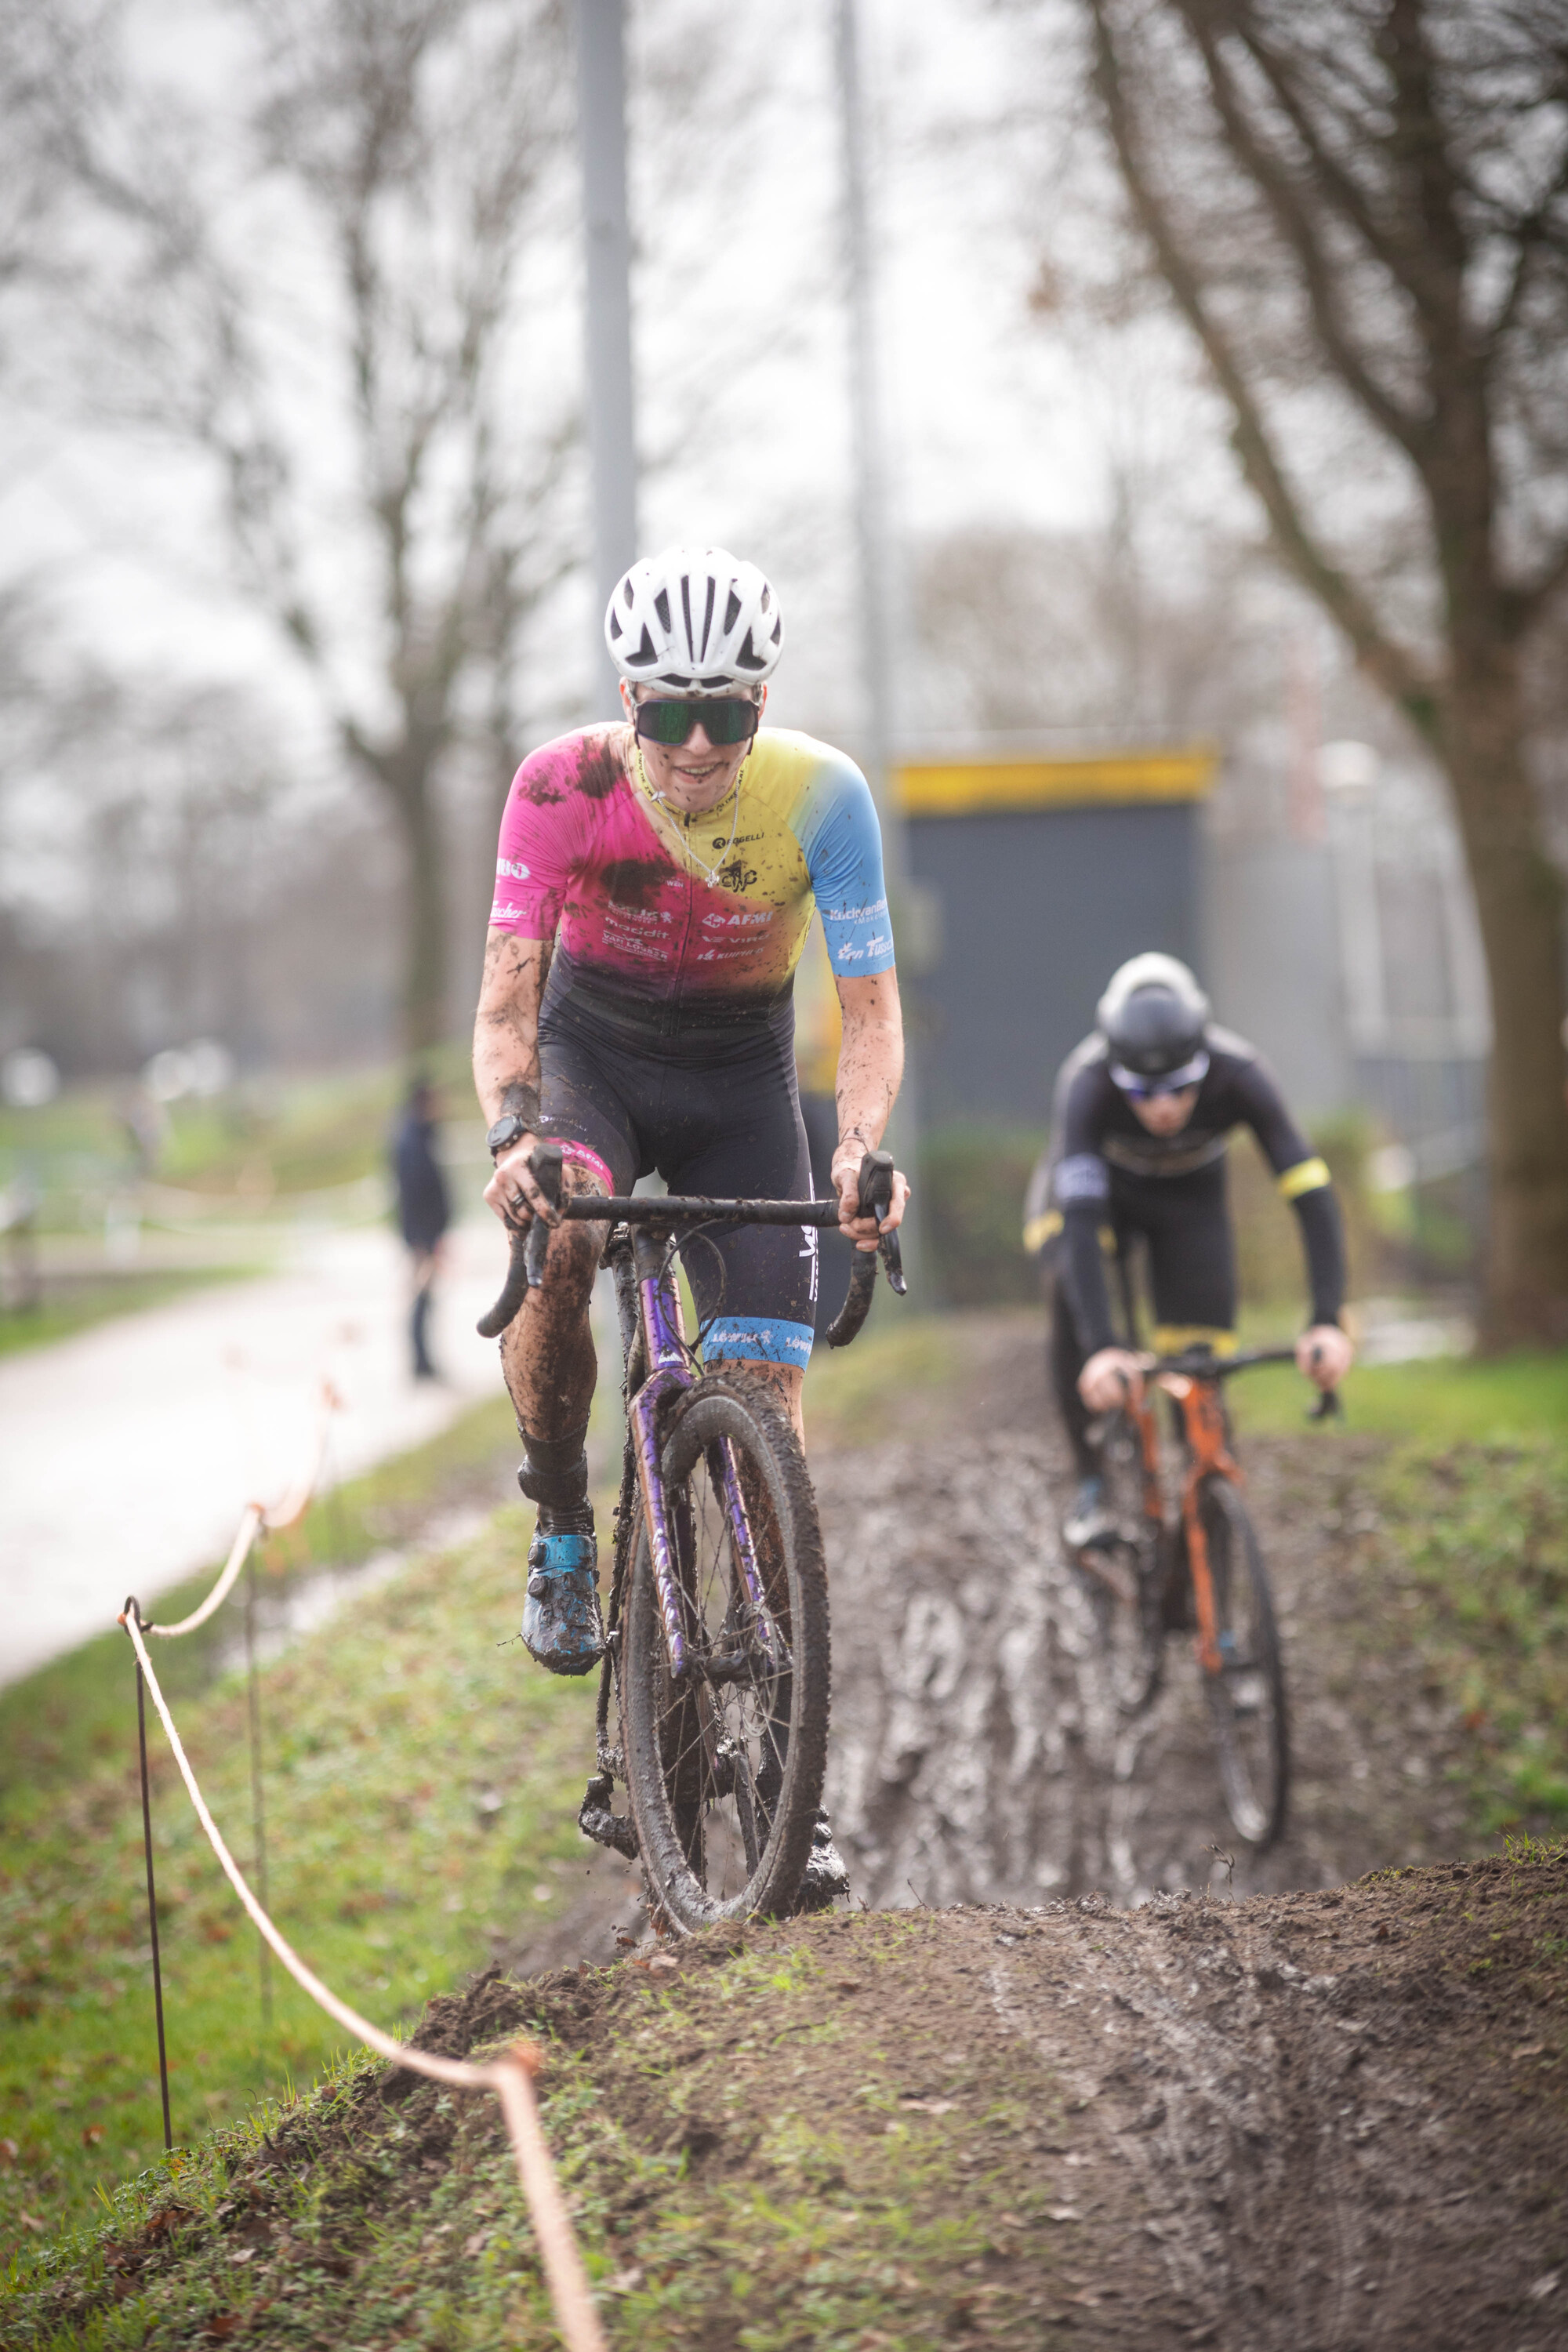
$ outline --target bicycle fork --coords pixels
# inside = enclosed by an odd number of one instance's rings
[[[1202,1480],[1212,1472],[1240,1481],[1240,1470],[1228,1452],[1224,1411],[1215,1390],[1205,1382],[1190,1381],[1184,1375],[1163,1376],[1161,1383],[1183,1406],[1190,1449],[1190,1465],[1183,1494],[1183,1517],[1188,1568],[1193,1586],[1198,1633],[1197,1649],[1200,1664],[1205,1673],[1215,1676],[1223,1672],[1214,1582],[1200,1505]]]
[[[626,1408],[671,1680],[678,1684],[686,1679],[695,1665],[662,1469],[659,1429],[668,1402],[695,1385],[679,1294],[661,1244],[652,1232],[638,1230],[631,1238],[646,1375]],[[728,1531],[752,1623],[757,1630],[770,1669],[778,1665],[770,1614],[766,1608],[753,1537],[731,1441],[719,1440],[720,1479]],[[735,1661],[711,1662],[731,1669],[727,1678],[734,1679]]]

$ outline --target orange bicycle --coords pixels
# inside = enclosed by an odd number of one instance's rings
[[[1260,1851],[1274,1843],[1285,1825],[1289,1781],[1289,1708],[1276,1611],[1262,1551],[1241,1495],[1242,1473],[1235,1458],[1221,1383],[1255,1365],[1295,1361],[1290,1349],[1256,1349],[1222,1357],[1200,1347],[1169,1357],[1146,1359],[1143,1399],[1104,1417],[1100,1432],[1107,1528],[1075,1555],[1089,1580],[1103,1664],[1115,1705],[1123,1715],[1135,1716],[1150,1704],[1160,1685],[1165,1635],[1173,1631],[1193,1631],[1226,1810],[1238,1835]],[[1156,1390],[1169,1398],[1182,1453],[1178,1507],[1168,1514],[1154,1403]],[[1331,1391],[1311,1411],[1314,1419],[1340,1410]]]

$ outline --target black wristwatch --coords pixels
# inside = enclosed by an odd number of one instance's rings
[[[498,1159],[532,1131],[530,1122],[517,1112],[506,1112],[488,1130],[486,1139],[492,1159]]]

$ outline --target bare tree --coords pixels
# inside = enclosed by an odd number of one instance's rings
[[[1490,982],[1495,1038],[1489,1080],[1490,1225],[1482,1326],[1489,1340],[1568,1334],[1568,1124],[1560,1029],[1564,1005],[1562,876],[1551,858],[1531,765],[1526,677],[1568,582],[1568,23],[1555,0],[1076,0],[1089,82],[1133,223],[1230,414],[1234,451],[1284,560],[1346,635],[1363,668],[1401,709],[1447,774],[1477,900]]]
[[[566,566],[552,498],[574,426],[574,368],[559,368],[559,330],[530,339],[521,277],[559,206],[568,85],[559,0],[238,0],[223,21],[240,46],[219,107],[207,109],[101,69],[78,112],[54,131],[57,155],[119,231],[120,298],[100,297],[94,332],[117,350],[116,406],[201,454],[214,467],[241,584],[300,661],[337,742],[395,823],[407,877],[402,1032],[412,1053],[447,1034],[449,927],[446,796],[464,763],[493,787],[516,756],[513,698],[523,624]]]

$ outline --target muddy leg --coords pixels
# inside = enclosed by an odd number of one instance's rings
[[[788,1418],[804,1451],[805,1440],[802,1400],[804,1373],[800,1367],[763,1360],[734,1359],[737,1369],[764,1383],[773,1393],[778,1403]]]
[[[605,1225],[572,1223],[560,1225],[550,1237],[543,1283],[527,1293],[522,1308],[500,1342],[502,1369],[521,1432],[546,1441],[560,1441],[583,1429],[587,1423],[596,1381],[596,1360],[588,1308],[605,1236]],[[567,1163],[563,1188],[570,1193],[602,1190],[584,1169]]]

